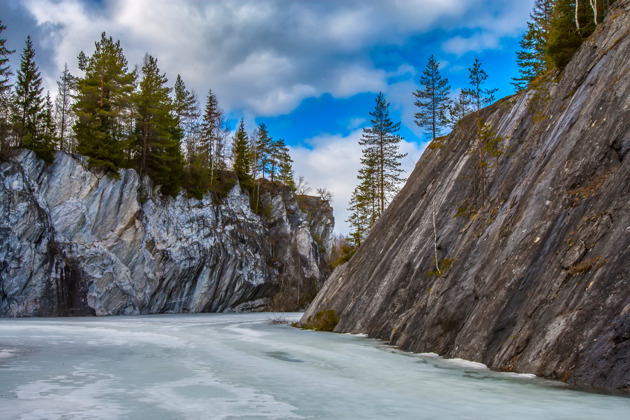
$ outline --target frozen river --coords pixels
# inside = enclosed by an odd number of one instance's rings
[[[131,317],[31,319],[0,319],[0,419],[218,419],[293,418],[357,419],[379,418],[416,419],[470,418],[489,419],[545,418],[592,419],[629,418],[630,398],[579,392],[561,384],[530,377],[492,372],[480,365],[458,360],[447,361],[433,356],[399,352],[377,341],[356,336],[303,331],[284,325],[272,325],[268,322],[275,314],[193,314]],[[287,314],[287,320],[297,320],[300,314]]]

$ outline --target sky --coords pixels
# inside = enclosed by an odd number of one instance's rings
[[[297,176],[303,176],[313,189],[325,188],[331,192],[337,233],[347,234],[348,201],[355,186],[361,152],[358,142],[374,108],[376,95],[382,91],[390,105],[390,118],[401,123],[401,152],[408,154],[402,163],[408,177],[429,140],[414,121],[413,91],[419,88],[418,77],[432,54],[439,61],[442,76],[448,78],[454,94],[468,85],[468,69],[477,57],[488,75],[487,87],[498,89],[496,99],[512,94],[511,78],[517,75],[515,54],[535,0],[239,0],[225,1],[177,0],[0,0],[0,19],[7,28],[3,33],[7,47],[17,51],[12,57],[12,69],[17,69],[27,35],[31,35],[46,89],[54,96],[57,90],[56,83],[66,62],[73,74],[80,75],[76,57],[81,50],[90,55],[102,31],[120,42],[131,67],[141,65],[145,52],[153,55],[172,84],[180,73],[188,89],[195,91],[202,108],[211,88],[234,128],[241,117],[250,133],[263,121],[273,139],[283,138],[289,146]]]

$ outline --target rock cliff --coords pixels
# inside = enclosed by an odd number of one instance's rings
[[[489,163],[486,180],[488,195],[483,206],[475,206],[475,156],[472,152],[477,130],[475,115],[462,120],[450,135],[428,146],[403,188],[350,261],[336,269],[302,318],[303,323],[321,310],[333,308],[341,319],[334,331],[365,333],[405,349],[473,360],[502,371],[529,372],[579,385],[630,392],[630,157],[630,59],[630,0],[620,0],[562,73],[553,80],[484,108],[481,116],[503,139],[504,154]],[[440,276],[431,274],[435,269],[435,245],[443,271]]]
[[[288,295],[296,299],[284,299],[284,307],[295,310],[304,302],[302,285],[322,285],[329,269],[325,250],[320,250],[322,240],[314,241],[312,232],[332,235],[333,219],[331,210],[325,202],[318,206],[318,217],[312,220],[300,208],[291,190],[278,184],[268,183],[262,199],[266,200],[268,212],[260,216],[251,211],[248,196],[236,185],[221,204],[215,204],[211,195],[199,200],[179,195],[176,199],[162,197],[147,179],[141,180],[134,170],[121,170],[117,179],[87,169],[85,158],[58,152],[53,164],[47,167],[29,151],[20,151],[7,161],[0,164],[0,316],[35,316],[137,314],[173,312],[213,312],[274,309],[274,297]]]

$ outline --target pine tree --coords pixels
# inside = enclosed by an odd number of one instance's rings
[[[258,126],[255,144],[256,163],[257,171],[261,173],[262,178],[265,178],[265,173],[269,174],[270,156],[273,140],[269,135],[265,124],[263,122]]]
[[[70,129],[74,122],[74,115],[72,111],[72,103],[73,91],[76,84],[75,79],[69,71],[67,64],[65,64],[64,69],[57,84],[58,88],[58,93],[55,102],[55,118],[58,131],[59,146],[61,151],[74,152],[74,140],[72,131]]]
[[[446,115],[446,111],[450,102],[450,87],[446,78],[442,78],[439,71],[439,61],[438,63],[432,54],[425,69],[420,77],[420,84],[422,88],[417,90],[413,93],[416,99],[414,105],[419,108],[419,112],[415,113],[415,123],[434,139],[441,133],[443,127],[448,126],[448,121]]]
[[[533,80],[541,75],[550,68],[547,58],[546,50],[549,39],[549,34],[551,26],[551,19],[556,0],[536,0],[534,7],[530,16],[531,20],[528,24],[528,29],[521,39],[520,44],[521,50],[517,52],[517,64],[519,68],[519,76],[512,79],[512,83],[517,91],[525,89],[529,84]]]
[[[12,124],[17,134],[20,147],[35,148],[38,141],[38,118],[42,109],[43,101],[41,94],[43,90],[42,83],[41,74],[34,60],[35,54],[30,36],[27,36],[26,45],[21,56],[20,68],[17,73],[17,79],[15,87],[15,92],[16,96],[12,118]]]
[[[146,175],[162,186],[162,193],[174,196],[179,192],[183,167],[180,146],[181,133],[170,97],[170,90],[167,86],[168,81],[165,74],[160,74],[156,59],[147,54],[144,59],[144,64],[141,71],[142,76],[136,101],[136,149],[139,171],[142,177]]]
[[[240,181],[251,181],[251,175],[250,171],[251,165],[250,158],[251,154],[249,148],[249,142],[247,134],[244,127],[244,120],[241,119],[236,133],[233,139],[232,154],[233,152],[233,169]]]
[[[407,154],[399,154],[399,145],[402,139],[397,133],[400,128],[400,122],[393,123],[389,117],[388,105],[383,94],[379,93],[377,97],[374,111],[370,113],[371,117],[371,126],[364,128],[362,138],[359,143],[362,147],[361,167],[357,176],[359,183],[354,189],[348,210],[351,214],[348,220],[351,226],[352,232],[349,239],[354,245],[359,246],[373,225],[383,212],[400,185],[405,180],[400,177],[402,172],[400,160]]]
[[[363,129],[362,138],[359,143],[363,148],[363,156],[373,156],[376,162],[377,178],[376,185],[378,201],[378,211],[379,217],[385,209],[386,205],[398,189],[398,185],[404,181],[400,176],[402,172],[400,160],[407,155],[399,153],[399,145],[402,139],[397,133],[400,129],[401,122],[392,122],[389,116],[389,106],[383,94],[379,93],[377,97],[374,111],[370,113],[372,126]]]
[[[73,109],[77,119],[73,127],[77,141],[77,152],[87,156],[89,167],[102,167],[114,173],[127,162],[130,156],[128,152],[132,143],[133,134],[132,95],[136,82],[136,73],[128,70],[128,64],[119,41],[115,42],[103,32],[100,40],[95,43],[95,52],[88,59],[82,51],[79,55],[79,68],[86,73],[77,83],[77,97]]]
[[[295,187],[294,173],[292,165],[293,161],[287,149],[286,153],[282,157],[279,164],[278,176],[277,177],[278,181],[294,189]]]
[[[11,88],[12,86],[9,82],[9,78],[13,75],[9,63],[9,56],[13,54],[16,50],[9,50],[5,45],[6,39],[0,37],[0,153],[10,148],[9,134],[10,122],[9,124],[10,111],[10,107],[12,100]],[[0,19],[0,36],[6,28]]]
[[[198,134],[200,114],[197,99],[194,93],[187,90],[184,81],[178,73],[174,88],[174,96],[173,100],[174,104],[175,112],[178,118],[179,127],[183,135],[183,142],[185,146],[186,156],[186,161],[190,164],[195,153],[197,145],[196,145]]]
[[[269,169],[270,180],[274,181],[278,175],[281,167],[287,162],[291,160],[288,149],[283,138],[278,140],[271,141],[269,151],[268,157]]]
[[[56,133],[56,128],[53,116],[53,104],[49,93],[47,93],[43,105],[42,110],[38,118],[39,126],[37,132],[37,137],[31,147],[40,158],[50,165],[54,160],[54,153],[57,142]]]
[[[212,90],[209,90],[204,114],[203,114],[197,154],[203,168],[209,170],[211,183],[214,182],[216,171],[225,169],[225,139],[227,135],[227,129],[224,114],[219,106],[218,101]]]

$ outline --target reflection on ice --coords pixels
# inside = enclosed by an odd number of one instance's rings
[[[566,386],[527,375],[496,373],[479,364],[457,359],[445,361],[436,355],[403,353],[378,341],[359,336],[302,331],[283,325],[269,325],[268,314],[192,314],[142,317],[111,317],[107,318],[0,320],[0,419],[37,418],[100,419],[137,418],[141,419],[200,418],[513,418],[622,418],[630,409],[630,399],[575,391]],[[288,314],[287,321],[297,320],[300,314]]]

